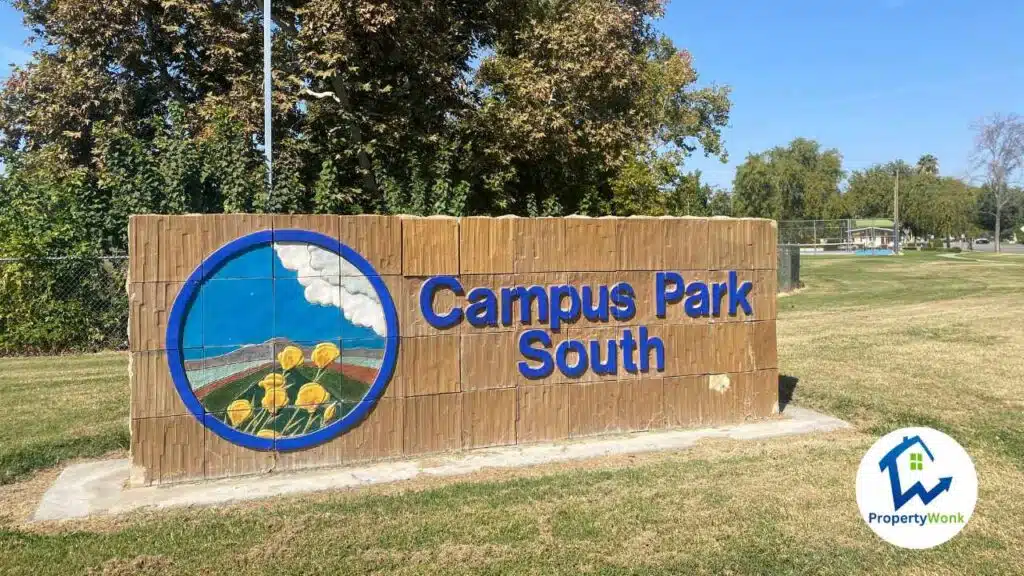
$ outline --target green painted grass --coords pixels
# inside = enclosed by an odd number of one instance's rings
[[[948,259],[929,253],[886,258],[803,258],[804,291],[780,299],[779,344],[781,371],[795,388],[793,402],[839,415],[854,424],[855,430],[758,442],[706,442],[689,451],[489,474],[487,478],[434,480],[339,493],[307,495],[223,508],[132,514],[115,521],[104,519],[39,529],[0,522],[1,574],[471,574],[950,574],[1024,574],[1024,368],[1024,258],[967,255],[968,259]],[[879,540],[858,517],[853,484],[858,462],[875,438],[897,427],[929,425],[950,433],[968,447],[978,469],[981,495],[970,525],[951,542],[930,551],[900,551]],[[118,427],[127,405],[122,359],[109,355],[60,359],[0,360],[0,399],[27,432],[5,428],[0,439],[27,447],[87,435],[104,426]],[[54,378],[61,390],[105,390],[80,414],[56,393],[50,407],[29,417],[34,402],[54,388]],[[93,373],[92,386],[78,381]]]

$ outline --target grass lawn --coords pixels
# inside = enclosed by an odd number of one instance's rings
[[[34,470],[53,466],[62,461],[76,457],[95,457],[111,451],[127,450],[129,443],[127,420],[128,406],[127,357],[120,353],[105,353],[80,356],[19,358],[0,358],[0,406],[5,407],[5,417],[0,429],[0,486],[23,478]]]
[[[1024,257],[965,254],[958,258],[916,253],[901,257],[804,257],[804,291],[780,299],[779,353],[786,384],[795,386],[793,402],[847,418],[856,428],[826,435],[750,442],[712,441],[687,451],[482,474],[470,479],[437,479],[337,493],[300,496],[220,508],[134,514],[59,525],[24,526],[2,509],[32,491],[25,488],[53,471],[31,478],[27,471],[61,458],[91,454],[123,445],[127,401],[124,358],[118,355],[0,360],[0,401],[7,409],[6,425],[0,428],[0,456],[4,477],[20,479],[0,489],[0,574],[453,574],[967,574],[1024,574]],[[980,495],[973,519],[959,536],[934,550],[915,552],[897,550],[878,539],[860,519],[854,497],[854,477],[861,457],[877,436],[906,425],[929,425],[948,432],[966,446],[979,472]]]

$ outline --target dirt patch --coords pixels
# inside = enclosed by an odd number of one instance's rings
[[[63,466],[41,471],[32,476],[29,480],[22,482],[0,486],[0,525],[21,525],[29,520],[37,507],[47,489],[54,483],[63,468]]]
[[[799,287],[788,291],[782,292],[777,292],[777,298],[782,298],[796,295],[805,292],[808,288],[807,283],[801,282]]]

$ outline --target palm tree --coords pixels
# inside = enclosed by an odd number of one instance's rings
[[[916,168],[918,173],[931,175],[932,176],[937,176],[939,172],[938,160],[934,155],[926,154],[921,156],[917,162]]]

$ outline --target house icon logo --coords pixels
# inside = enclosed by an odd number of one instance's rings
[[[935,458],[920,436],[905,437],[902,442],[887,453],[879,462],[880,470],[888,473],[894,509],[898,511],[913,498],[918,497],[924,505],[928,505],[941,494],[949,490],[953,480],[952,476],[942,477],[932,489],[925,489],[921,481],[917,481],[905,491],[902,490],[898,462],[899,457],[909,450],[919,447],[923,452],[911,452],[909,456],[909,463],[911,471],[924,471],[924,458],[926,454],[930,462],[934,462]]]
[[[857,477],[857,499],[863,519],[883,539],[897,546],[915,549],[931,548],[947,541],[962,530],[973,512],[977,496],[977,477],[972,461],[963,448],[948,435],[930,428],[908,428],[895,431],[878,440],[862,459]]]

